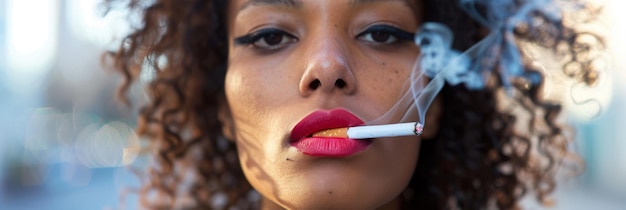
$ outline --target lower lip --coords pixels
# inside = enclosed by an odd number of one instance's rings
[[[291,143],[291,145],[298,149],[301,152],[307,155],[319,157],[343,157],[350,156],[365,150],[372,142],[368,140],[357,140],[342,138],[314,137],[304,138],[297,141]]]

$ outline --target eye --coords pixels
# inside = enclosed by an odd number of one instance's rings
[[[296,37],[284,31],[277,29],[272,28],[268,29],[263,29],[234,39],[236,45],[251,45],[258,49],[267,50],[276,50],[281,48],[291,43],[298,41]]]
[[[390,34],[390,33],[382,31],[374,31],[363,35],[362,38],[363,40],[373,42],[389,44],[389,43],[393,43],[398,40],[397,39],[397,38]]]
[[[408,32],[404,31],[395,27],[386,25],[376,25],[366,29],[365,31],[357,35],[357,38],[364,41],[374,44],[392,44],[397,43],[401,41],[412,41],[415,34]]]

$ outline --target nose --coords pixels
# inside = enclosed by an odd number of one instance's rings
[[[347,51],[346,46],[341,44],[339,40],[330,38],[316,41],[312,41],[308,48],[307,53],[304,53],[304,58],[306,62],[305,71],[300,81],[299,90],[302,96],[307,97],[317,93],[322,93],[329,94],[334,92],[338,92],[349,95],[354,94],[357,88],[355,78],[351,68]]]

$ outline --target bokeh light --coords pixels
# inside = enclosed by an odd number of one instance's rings
[[[7,32],[6,39],[7,47],[2,50],[6,50],[7,72],[9,87],[18,92],[31,91],[35,87],[37,83],[41,83],[45,74],[49,69],[54,60],[59,27],[58,20],[59,5],[54,1],[14,0],[8,0],[6,5],[7,23]],[[34,8],[33,4],[38,4]]]

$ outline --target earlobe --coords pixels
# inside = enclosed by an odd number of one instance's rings
[[[438,134],[440,127],[442,111],[442,104],[441,100],[439,96],[437,96],[433,101],[426,114],[425,120],[424,133],[422,134],[422,138],[425,139],[429,139],[433,138]]]
[[[235,133],[234,126],[232,118],[232,115],[229,106],[225,97],[221,97],[218,109],[218,120],[220,121],[222,128],[222,135],[227,139],[230,141],[234,141],[235,137]]]

